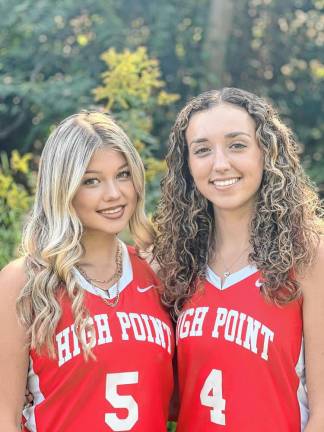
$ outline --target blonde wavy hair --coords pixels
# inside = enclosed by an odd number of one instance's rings
[[[200,193],[195,186],[188,165],[188,147],[185,135],[191,117],[196,113],[224,103],[236,105],[247,111],[255,122],[257,140],[264,154],[264,173],[257,199],[255,211],[250,224],[250,242],[252,251],[249,256],[249,261],[255,264],[262,274],[264,282],[262,288],[265,297],[278,304],[289,303],[301,294],[296,278],[312,261],[316,252],[322,227],[320,216],[320,202],[313,186],[301,167],[296,149],[296,144],[291,132],[280,120],[276,112],[267,102],[253,94],[237,88],[225,88],[219,91],[206,92],[191,100],[178,115],[169,138],[169,148],[166,158],[168,170],[162,182],[162,195],[154,219],[156,237],[153,253],[160,267],[159,274],[165,285],[163,296],[164,303],[173,309],[173,314],[178,315],[184,302],[190,298],[197,288],[197,281],[205,275],[209,255],[214,248],[215,228],[212,205]]]
[[[109,115],[97,112],[82,111],[65,119],[50,135],[43,150],[40,162],[35,200],[30,219],[24,230],[22,245],[27,269],[27,281],[17,301],[17,309],[18,317],[26,329],[31,348],[39,352],[46,347],[50,356],[55,357],[54,337],[56,328],[61,316],[61,309],[58,296],[59,289],[64,287],[70,301],[75,322],[76,333],[86,356],[91,355],[90,344],[86,344],[81,336],[84,331],[90,330],[94,338],[93,328],[90,323],[89,316],[84,304],[84,292],[77,284],[73,269],[80,259],[83,253],[81,242],[83,227],[72,205],[72,201],[81,183],[82,178],[95,151],[104,147],[109,147],[121,152],[127,160],[138,199],[136,209],[129,222],[129,227],[137,247],[144,250],[151,244],[153,231],[144,213],[144,168],[139,155],[127,136]]]

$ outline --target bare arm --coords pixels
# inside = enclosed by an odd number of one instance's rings
[[[16,300],[19,293],[25,282],[25,277],[23,260],[18,260],[11,263],[0,272],[0,293],[1,297],[0,308],[0,344],[1,348],[0,353],[0,430],[8,432],[16,432],[21,430],[21,421],[28,367],[28,350],[26,347],[26,340],[24,328],[19,324],[16,313]]]
[[[310,417],[305,432],[320,432],[324,431],[324,243],[321,243],[316,261],[310,270],[301,281],[304,300],[303,305],[303,312],[306,370],[306,382],[308,391],[310,411]]]

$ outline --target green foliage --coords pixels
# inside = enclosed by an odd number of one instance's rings
[[[180,98],[177,103],[165,109],[159,109],[152,112],[154,135],[158,136],[160,144],[157,154],[160,158],[164,157],[167,139],[172,125],[175,119],[177,112],[186,100],[206,89],[206,71],[204,65],[206,54],[204,50],[204,34],[208,17],[210,0],[168,0],[163,2],[155,0],[120,0],[119,5],[119,15],[128,29],[125,40],[125,46],[131,49],[135,49],[139,46],[146,46],[150,55],[159,59],[161,71],[169,91],[179,94]]]
[[[0,76],[0,122],[2,126],[0,133],[0,146],[8,151],[16,147],[18,142],[21,152],[29,151],[33,145],[40,147],[42,139],[47,135],[51,125],[66,116],[92,103],[91,91],[98,83],[102,65],[99,59],[100,54],[107,46],[119,44],[123,36],[120,31],[122,24],[114,13],[114,0],[86,0],[81,3],[73,0],[59,0],[55,2],[40,0],[14,0],[10,2],[1,1],[0,29]]]
[[[0,124],[0,147],[9,151],[16,147],[23,153],[33,148],[39,150],[52,124],[72,113],[93,104],[91,90],[100,86],[100,74],[104,69],[104,62],[100,61],[100,53],[114,46],[117,52],[128,49],[132,52],[140,46],[146,46],[150,57],[159,59],[159,66],[169,91],[181,95],[178,103],[166,106],[156,105],[148,119],[142,118],[144,129],[134,121],[131,128],[143,143],[147,141],[147,130],[155,137],[159,137],[159,144],[154,152],[160,158],[164,156],[166,140],[178,108],[191,96],[208,89],[208,80],[215,72],[207,68],[206,59],[214,57],[218,47],[206,49],[205,42],[207,32],[218,30],[209,28],[208,18],[213,0],[169,0],[162,2],[155,0],[85,0],[81,3],[70,0],[59,0],[54,5],[48,0],[15,0],[1,3],[0,28]],[[323,123],[321,119],[324,97],[322,48],[324,37],[323,31],[322,0],[222,0],[233,4],[234,17],[231,36],[227,42],[226,81],[222,84],[239,86],[270,97],[295,131],[303,149],[303,161],[313,179],[324,185],[323,154]],[[129,111],[125,117],[131,121],[136,117]]]
[[[249,89],[272,100],[295,133],[301,145],[303,163],[311,176],[318,184],[324,186],[324,172],[323,168],[324,152],[323,142],[324,136],[324,127],[321,114],[324,110],[324,78],[323,49],[324,33],[322,9],[323,5],[323,0],[291,0],[287,1],[275,0],[242,0],[235,9],[236,13],[228,53],[227,63],[228,83]]]
[[[109,69],[102,74],[103,86],[95,90],[96,100],[107,99],[106,109],[110,110],[113,106],[117,106],[123,109],[127,109],[132,105],[139,103],[147,103],[153,90],[161,88],[163,84],[160,79],[160,73],[158,67],[158,62],[154,59],[149,59],[145,48],[140,46],[134,54],[128,50],[119,55],[113,47],[100,56],[105,62]]]
[[[151,114],[162,106],[167,106],[175,102],[180,96],[164,91],[165,84],[161,77],[158,60],[149,58],[146,47],[139,47],[134,51],[125,50],[118,54],[113,47],[102,54],[101,58],[106,63],[107,69],[102,75],[102,86],[97,87],[94,91],[96,101],[104,102],[106,110],[111,111],[116,119],[120,122],[134,143],[141,155],[146,169],[149,193],[148,208],[152,209],[158,193],[158,185],[161,175],[165,169],[165,162],[154,157],[159,143],[158,137],[154,136],[152,132],[153,118]]]
[[[170,432],[175,432],[176,430],[176,423],[172,422],[169,422],[168,425],[167,431]]]
[[[145,45],[152,54],[160,60],[161,68],[169,89],[181,93],[184,98],[200,91],[203,85],[205,72],[202,66],[205,53],[203,51],[203,36],[208,16],[209,0],[170,0],[163,2],[148,0],[135,0],[131,2],[123,0],[120,7],[120,15],[127,24],[129,29],[126,40],[127,46],[134,48],[140,45]]]
[[[167,137],[178,110],[191,96],[208,89],[208,78],[216,74],[205,59],[211,59],[217,52],[218,46],[206,48],[206,34],[219,29],[211,27],[208,20],[212,3],[219,0],[168,0],[164,2],[153,0],[85,0],[81,3],[73,0],[59,0],[54,4],[48,0],[14,0],[7,2],[1,0],[0,30],[0,147],[9,153],[16,147],[22,154],[33,149],[38,154],[52,125],[71,113],[93,106],[93,89],[98,100],[111,110],[127,131],[145,161],[148,183],[148,209],[152,209],[159,192],[159,178],[164,169],[163,159]],[[323,146],[324,128],[322,117],[324,99],[322,47],[324,38],[322,9],[324,0],[221,0],[234,5],[231,36],[226,42],[226,78],[222,85],[232,85],[251,90],[272,100],[295,132],[302,151],[302,160],[308,172],[324,194]],[[21,174],[14,176],[15,182],[25,188],[26,182],[20,183]],[[8,246],[12,240],[4,240]]]
[[[32,191],[33,175],[30,171],[29,164],[31,158],[31,154],[20,155],[18,151],[13,150],[10,161],[5,153],[1,153],[0,158],[1,162],[0,169],[0,206],[1,210],[0,215],[0,269],[9,261],[17,255],[17,246],[19,243],[21,235],[21,227],[23,218],[30,208]]]
[[[104,63],[100,61],[100,53],[114,46],[118,52],[127,48],[134,50],[139,46],[147,46],[150,55],[160,60],[162,74],[170,91],[181,94],[183,100],[201,90],[204,78],[202,39],[205,17],[208,12],[208,0],[195,0],[159,2],[155,0],[86,0],[81,3],[70,0],[58,0],[54,5],[48,0],[14,0],[1,3],[0,30],[0,124],[5,125],[0,132],[0,147],[9,151],[17,147],[24,153],[33,149],[39,150],[52,125],[66,116],[92,104],[91,90],[100,85],[100,74],[104,68]],[[164,143],[178,108],[162,105],[152,113],[152,127],[155,135]],[[157,151],[161,157],[164,152],[164,146],[160,145]]]

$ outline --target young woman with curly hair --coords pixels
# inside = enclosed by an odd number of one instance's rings
[[[169,315],[161,304],[157,287],[160,283],[146,262],[139,257],[136,250],[124,244],[117,236],[128,224],[138,249],[145,249],[151,242],[152,231],[144,212],[144,167],[138,154],[123,130],[107,115],[96,112],[82,112],[66,119],[52,132],[43,150],[40,166],[34,208],[24,234],[24,257],[9,264],[0,274],[1,301],[0,308],[0,430],[8,432],[20,431],[25,384],[34,397],[34,403],[23,411],[23,430],[48,432],[103,431],[165,432],[173,380],[172,362],[173,346],[172,324]]]
[[[203,93],[188,103],[180,113],[171,132],[167,157],[168,172],[162,183],[162,196],[155,218],[157,232],[154,253],[160,267],[160,275],[165,285],[164,302],[171,307],[177,318],[177,338],[180,402],[180,410],[177,432],[211,432],[215,431],[244,432],[318,432],[324,430],[324,249],[320,242],[321,226],[318,197],[300,165],[292,133],[280,120],[274,109],[260,97],[239,89],[225,88],[221,90]]]

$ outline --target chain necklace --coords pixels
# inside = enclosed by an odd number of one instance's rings
[[[107,306],[111,307],[115,307],[118,303],[120,295],[119,285],[120,279],[120,277],[117,281],[116,290],[116,295],[114,299],[113,300],[109,300],[103,297],[102,295],[95,285],[91,284],[92,286],[95,290],[98,295]],[[109,292],[107,291],[108,296],[109,296]]]
[[[119,284],[123,269],[122,258],[122,251],[121,244],[122,243],[118,242],[116,254],[115,259],[116,267],[116,271],[111,277],[106,280],[99,280],[94,278],[90,278],[86,272],[81,268],[77,264],[76,267],[81,274],[85,279],[88,282],[98,295],[104,302],[106,304],[111,307],[115,307],[119,300],[120,293],[119,288]],[[109,288],[106,289],[99,287],[92,282],[101,283],[105,283],[107,284],[113,281],[115,279],[117,284],[116,289],[116,294],[115,298],[111,301],[108,300],[101,295],[103,290],[108,296],[110,298],[109,292]]]
[[[122,269],[122,251],[121,247],[120,242],[118,242],[117,247],[116,254],[115,258],[116,270],[113,275],[109,278],[105,280],[101,280],[93,278],[90,277],[82,268],[77,265],[76,266],[80,272],[88,281],[103,284],[108,284],[113,281],[116,280],[121,277]],[[98,288],[105,291],[107,290],[99,287]]]
[[[250,246],[246,246],[248,247],[245,247],[239,255],[239,256],[235,258],[235,259],[231,264],[227,266],[220,252],[218,252],[218,255],[220,259],[225,270],[223,273],[223,276],[224,280],[229,277],[232,273],[231,270],[236,263],[240,260],[244,253],[248,250]]]

